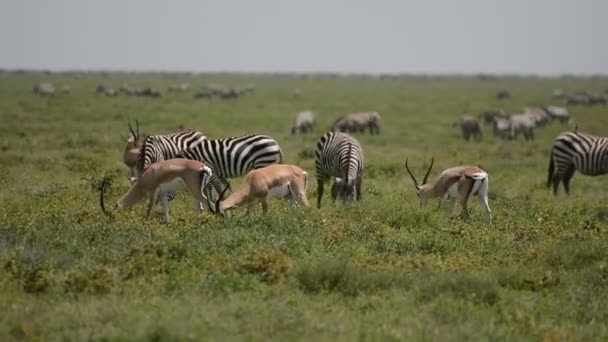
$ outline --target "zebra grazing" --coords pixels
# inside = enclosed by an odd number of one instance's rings
[[[195,131],[183,131],[165,135],[155,135],[147,136],[143,141],[140,152],[136,162],[136,167],[138,178],[150,164],[163,160],[175,159],[179,153],[198,144],[207,139],[202,133]],[[161,194],[160,198],[163,208],[166,223],[170,222],[168,202],[175,198],[176,194],[172,192],[165,194]],[[200,210],[200,204],[196,210]]]
[[[350,135],[340,132],[327,132],[319,140],[316,147],[315,157],[316,175],[318,185],[317,196],[317,207],[321,208],[321,201],[324,190],[324,182],[328,180],[332,177],[341,179],[336,183],[337,189],[332,189],[332,193],[337,193],[345,202],[352,199],[361,200],[361,195],[362,175],[364,166],[364,162],[362,149],[358,141]]]
[[[576,170],[585,175],[595,176],[608,173],[608,137],[600,137],[576,131],[562,133],[554,141],[549,162],[547,187],[551,187],[551,181],[553,184],[553,194],[557,195],[558,188],[560,181],[563,182],[565,193],[569,194],[570,186],[570,182]]]
[[[243,176],[253,169],[258,169],[273,164],[281,164],[283,161],[283,153],[278,143],[272,138],[268,136],[255,134],[220,139],[208,140],[206,139],[183,151],[176,157],[200,161],[204,163],[212,169],[213,175],[211,183],[219,195],[224,186],[220,183],[227,183],[226,179]]]

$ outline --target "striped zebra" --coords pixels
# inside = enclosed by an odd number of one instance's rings
[[[553,182],[553,194],[557,195],[559,183],[563,182],[565,192],[569,195],[570,187],[570,182],[576,170],[585,175],[595,176],[608,173],[608,137],[600,137],[576,131],[561,133],[554,141],[549,162],[547,187],[550,187]]]
[[[182,158],[195,160],[203,162],[211,168],[213,172],[213,176],[210,181],[219,195],[224,187],[222,183],[227,184],[227,179],[243,176],[251,170],[261,168],[273,164],[281,164],[283,161],[283,153],[277,142],[270,136],[254,134],[220,139],[204,140],[186,150],[182,151],[176,158]]]
[[[316,177],[318,185],[317,196],[317,207],[321,208],[321,201],[324,190],[324,182],[334,176],[338,189],[334,190],[332,187],[332,192],[342,197],[345,201],[353,199],[357,200],[361,200],[361,194],[362,174],[364,166],[364,162],[362,149],[358,141],[348,134],[339,132],[329,132],[320,137],[316,147],[315,156]]]
[[[156,162],[163,160],[175,159],[179,153],[207,139],[202,133],[195,131],[184,131],[164,135],[151,135],[146,137],[142,144],[140,152],[137,158],[136,165],[137,176],[139,177],[148,166]],[[160,196],[159,200],[162,204],[166,222],[170,223],[168,203],[176,197],[176,193],[170,192]],[[132,177],[132,184],[135,180],[135,177]],[[202,207],[199,204],[197,211]]]

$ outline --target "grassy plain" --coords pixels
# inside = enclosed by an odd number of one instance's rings
[[[572,127],[554,123],[537,131],[535,142],[497,140],[486,126],[483,143],[465,142],[451,125],[463,111],[476,114],[487,107],[502,106],[511,113],[524,106],[557,103],[550,98],[552,89],[602,91],[608,87],[606,79],[536,79],[416,78],[390,79],[257,76],[253,75],[67,74],[1,74],[0,82],[0,340],[60,340],[118,339],[139,340],[207,339],[250,340],[607,340],[608,336],[608,197],[606,178],[574,175],[571,197],[553,197],[545,186],[550,145],[557,134]],[[271,135],[283,146],[287,162],[303,166],[314,177],[312,153],[316,140],[339,114],[362,110],[379,110],[384,121],[381,136],[356,135],[365,150],[364,201],[347,207],[325,198],[323,209],[295,210],[275,200],[268,216],[246,217],[242,211],[226,222],[206,213],[197,217],[184,194],[172,204],[173,226],[164,226],[158,208],[153,219],[143,220],[144,205],[110,219],[100,213],[95,185],[105,173],[128,174],[121,161],[127,118],[139,120],[145,133],[168,133],[182,128],[197,129],[211,138],[258,132]],[[433,203],[422,211],[403,166],[407,156],[420,178],[433,155],[437,161],[431,179],[443,168],[461,163],[475,163],[490,172],[490,203],[496,224],[487,227],[479,203],[472,201],[472,223],[447,218],[447,207],[437,211]],[[191,94],[165,94],[159,99],[99,96],[93,92],[97,83],[165,87],[180,80],[190,82],[195,88],[212,82],[230,86],[254,84],[256,91],[234,101],[194,100]],[[585,132],[608,135],[608,107],[571,107],[571,114]],[[295,112],[310,109],[317,112],[318,124],[313,134],[292,137],[289,131]],[[32,95],[33,83],[46,80],[71,86],[72,94],[43,98]],[[109,196],[113,199],[128,188],[125,177],[117,177]],[[514,99],[498,103],[493,96],[502,88],[512,91]],[[290,97],[295,86],[304,90],[300,98]],[[314,202],[316,183],[309,186],[309,198]]]

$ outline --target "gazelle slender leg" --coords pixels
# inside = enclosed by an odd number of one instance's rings
[[[198,199],[193,199],[193,202],[194,208],[198,215],[199,214],[200,214],[202,210],[202,203],[197,200]]]
[[[463,211],[463,217],[465,221],[465,222],[469,222],[469,218],[468,201],[468,196],[460,199],[460,203],[462,207]]]
[[[151,212],[153,206],[156,201],[157,195],[156,197],[156,192],[155,192],[150,195],[150,196],[146,212],[146,218],[147,220],[150,216]]]
[[[255,201],[251,201],[248,203],[247,210],[247,215],[250,216],[251,216],[252,213],[255,205],[256,204]]]
[[[266,199],[263,199],[261,202],[263,213],[266,214],[268,210],[268,205]]]
[[[478,197],[480,202],[484,208],[485,213],[486,217],[486,220],[488,224],[492,224],[492,219],[491,210],[488,203],[488,199],[487,194],[482,194],[480,193]]]

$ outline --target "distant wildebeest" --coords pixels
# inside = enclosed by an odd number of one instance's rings
[[[336,120],[331,127],[331,131],[346,132],[364,132],[367,127],[371,135],[380,133],[380,124],[381,118],[378,112],[366,112],[364,113],[356,113],[348,114]]]
[[[190,88],[190,84],[188,83],[183,83],[179,84],[174,84],[168,87],[168,91],[171,92],[185,92],[189,90]]]
[[[135,90],[130,88],[128,85],[129,84],[124,83],[119,89],[119,93],[125,95],[130,96],[135,95]]]
[[[241,87],[237,89],[237,93],[238,91],[239,95],[241,95],[254,92],[255,91],[255,87],[252,85],[246,85],[248,86]]]
[[[552,97],[556,99],[561,99],[565,97],[566,97],[566,93],[561,89],[554,89],[552,93]]]
[[[161,97],[161,93],[159,89],[148,87],[136,91],[138,92],[135,93],[139,96],[146,97],[155,97],[153,98]]]
[[[607,97],[601,94],[589,94],[588,99],[590,105],[596,105],[600,104],[602,105],[606,105],[608,101]]]
[[[479,141],[483,138],[483,135],[479,124],[477,120],[471,116],[467,115],[463,115],[457,124],[460,126],[464,139],[468,141],[472,137],[474,140]]]
[[[194,94],[194,98],[200,98],[211,99],[213,96],[213,92],[212,92],[208,90],[200,90]]]
[[[537,107],[524,107],[521,112],[531,118],[534,123],[535,127],[541,127],[545,125],[550,122],[552,118],[543,108]]]
[[[492,123],[493,131],[494,136],[501,137],[499,138],[506,139],[511,139],[510,135],[511,133],[511,122],[508,117],[496,116],[494,118]]]
[[[493,124],[494,120],[495,117],[506,118],[508,117],[504,111],[503,109],[493,109],[482,112],[480,115],[479,114],[480,118],[483,118],[484,123],[489,124]]]
[[[223,89],[222,91],[219,96],[220,96],[220,98],[225,100],[234,99],[238,98],[240,94],[236,89],[233,88]]]
[[[501,90],[496,93],[496,99],[498,100],[502,100],[511,99],[512,97],[511,93],[507,90]]]
[[[113,97],[118,96],[118,92],[115,89],[111,88],[107,88],[104,90],[104,94],[109,97]]]
[[[526,113],[522,113],[516,114],[510,116],[509,120],[511,125],[510,130],[510,139],[516,139],[521,132],[524,136],[525,140],[534,140],[534,133],[535,125],[534,118]]]
[[[566,104],[570,106],[583,105],[588,105],[590,104],[589,97],[585,94],[577,94],[575,95],[568,95],[567,98],[567,102]]]
[[[569,113],[567,109],[563,107],[553,106],[546,106],[548,107],[544,107],[545,112],[553,119],[558,121],[563,124],[568,122],[570,117]]]
[[[50,83],[38,83],[34,85],[33,92],[41,96],[46,96],[55,94],[56,89],[54,85]]]
[[[102,94],[106,92],[106,89],[113,89],[113,87],[111,85],[107,84],[99,84],[98,86],[97,84],[96,91],[97,93],[101,93]]]
[[[304,112],[299,112],[296,116],[295,120],[294,125],[291,130],[291,134],[295,134],[299,132],[303,133],[312,132],[315,121],[314,113],[311,111],[302,111]]]

